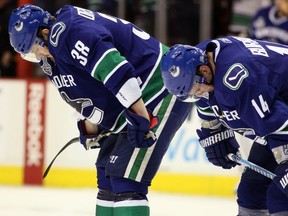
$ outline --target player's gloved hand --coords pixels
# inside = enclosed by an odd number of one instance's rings
[[[275,172],[276,176],[273,179],[273,181],[284,194],[288,197],[288,161],[286,161],[278,165],[278,167],[276,167]]]
[[[98,148],[100,147],[100,140],[104,137],[106,137],[110,135],[110,132],[104,132],[98,125],[98,129],[99,133],[91,135],[87,133],[85,126],[84,120],[78,120],[77,122],[77,126],[80,133],[79,136],[80,142],[84,147],[86,150]]]
[[[128,123],[127,127],[128,139],[131,145],[136,148],[147,148],[151,146],[156,142],[157,138],[155,134],[152,130],[153,128],[157,126],[158,122],[158,117],[152,115],[149,111],[150,121],[142,116],[138,115],[127,109],[124,112],[124,116],[125,116]]]
[[[205,150],[208,161],[217,166],[219,166],[225,169],[229,169],[239,164],[228,159],[227,155],[230,153],[239,154],[238,149],[239,149],[239,145],[232,130],[224,127],[225,126],[221,126],[218,128],[213,130],[211,129],[203,128],[199,129],[196,131],[200,139],[199,140],[200,144],[204,149]]]

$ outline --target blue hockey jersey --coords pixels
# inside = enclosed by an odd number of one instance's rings
[[[287,67],[288,57],[288,46],[269,42],[254,40],[248,38],[228,37],[224,37],[216,40],[208,41],[199,44],[198,47],[205,50],[206,45],[211,42],[215,44],[214,56],[214,60],[216,67],[214,78],[214,92],[210,93],[208,100],[202,99],[199,103],[199,116],[203,119],[211,119],[214,115],[221,120],[227,126],[250,135],[267,136],[272,137],[279,134],[284,135],[276,141],[272,141],[277,146],[284,142],[288,143],[288,71]]]
[[[55,59],[55,65],[45,59],[42,63],[42,68],[56,87],[64,100],[73,107],[85,118],[96,124],[99,124],[108,130],[119,132],[126,124],[125,119],[122,113],[125,108],[129,107],[138,99],[142,96],[147,108],[153,110],[155,107],[168,93],[164,86],[159,68],[160,61],[163,54],[168,48],[160,43],[148,34],[127,21],[81,8],[67,5],[58,11],[56,19],[53,23],[49,32],[49,40],[48,47],[50,52]]]
[[[253,39],[265,40],[278,43],[287,44],[288,46],[288,17],[284,16],[280,17],[277,14],[277,8],[275,5],[259,10],[257,13],[253,18],[251,26],[249,28],[248,33],[248,37],[252,38]]]

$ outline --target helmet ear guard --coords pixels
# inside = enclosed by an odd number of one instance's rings
[[[168,52],[165,53],[162,59],[161,66],[162,72],[162,76],[165,86],[171,94],[176,95],[180,99],[184,101],[190,102],[192,101],[187,99],[191,98],[193,102],[201,98],[195,98],[195,96],[190,97],[189,93],[191,89],[195,84],[200,83],[205,83],[205,79],[202,77],[196,74],[197,71],[200,66],[207,64],[208,60],[204,52],[200,49],[189,45],[185,45],[177,44],[170,48]]]
[[[52,21],[52,17],[50,13],[44,10],[39,7],[32,5],[26,4],[26,5],[19,7],[12,12],[10,16],[9,23],[9,31],[10,43],[14,50],[19,53],[23,55],[29,53],[31,49],[34,44],[38,44],[43,46],[44,42],[43,39],[37,36],[38,31],[40,27],[50,28]]]

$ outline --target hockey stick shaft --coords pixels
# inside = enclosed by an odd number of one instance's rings
[[[69,146],[74,143],[79,142],[79,137],[74,137],[76,138],[73,138],[63,146],[60,150],[56,155],[52,161],[50,163],[46,169],[42,177],[44,179],[48,174],[54,162],[60,153]]]
[[[231,153],[227,155],[228,158],[233,161],[239,163],[252,170],[253,170],[258,173],[271,179],[273,179],[276,175],[273,173],[267,170],[262,167],[240,157],[234,154]]]

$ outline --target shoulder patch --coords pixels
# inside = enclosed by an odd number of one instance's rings
[[[47,58],[42,58],[42,63],[41,68],[43,72],[49,76],[51,76],[53,72],[52,67],[48,61]]]
[[[57,23],[52,26],[50,35],[49,42],[55,47],[57,47],[60,35],[61,35],[66,28],[66,26],[63,22],[59,22]]]
[[[248,71],[242,64],[238,63],[234,64],[228,69],[228,70],[224,76],[223,81],[224,85],[231,89],[232,90],[237,90],[241,85],[244,79],[249,76],[249,72]]]

